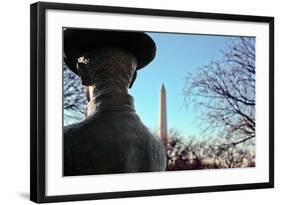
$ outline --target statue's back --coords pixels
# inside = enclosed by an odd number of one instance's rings
[[[102,174],[119,173],[138,172],[161,171],[165,170],[166,162],[166,158],[165,149],[161,142],[149,132],[149,131],[143,124],[135,113],[115,111],[108,112],[104,112],[98,113],[82,122],[65,128],[64,137],[64,148],[65,164],[64,175],[79,175]]]

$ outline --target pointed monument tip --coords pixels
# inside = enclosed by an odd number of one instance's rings
[[[161,90],[165,90],[164,82],[163,84],[162,82],[161,89]]]

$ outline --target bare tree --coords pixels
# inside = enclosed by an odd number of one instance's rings
[[[220,147],[222,149],[229,149],[229,148],[248,141],[253,141],[255,134],[255,48],[255,38],[249,37],[241,37],[239,38],[234,38],[228,46],[228,48],[223,51],[223,58],[220,60],[210,62],[209,64],[201,68],[197,72],[186,76],[186,83],[184,88],[184,92],[188,103],[193,103],[200,108],[200,119],[203,124],[207,125],[204,130],[209,132],[209,134],[220,136],[224,139],[227,139],[227,143],[222,143]]]
[[[84,115],[86,107],[86,99],[83,86],[81,84],[80,78],[75,74],[66,66],[64,66],[64,118],[64,125],[71,124],[76,122],[79,121],[84,118]]]

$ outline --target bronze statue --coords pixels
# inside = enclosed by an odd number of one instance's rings
[[[128,94],[128,89],[133,83],[136,77],[137,71],[145,66],[152,61],[155,55],[156,47],[152,39],[144,33],[140,32],[128,32],[93,30],[71,29],[64,29],[64,61],[70,69],[81,77],[82,84],[86,86],[86,94],[88,102],[86,114],[86,118],[81,122],[64,127],[64,176],[80,175],[105,174],[136,172],[141,172],[164,171],[166,167],[166,154],[164,146],[157,137],[155,137],[141,121],[135,110],[133,97]]]

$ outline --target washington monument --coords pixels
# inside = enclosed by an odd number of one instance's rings
[[[159,135],[162,142],[166,147],[167,141],[167,118],[166,101],[166,90],[164,84],[162,84],[160,92],[160,97],[159,114]]]

